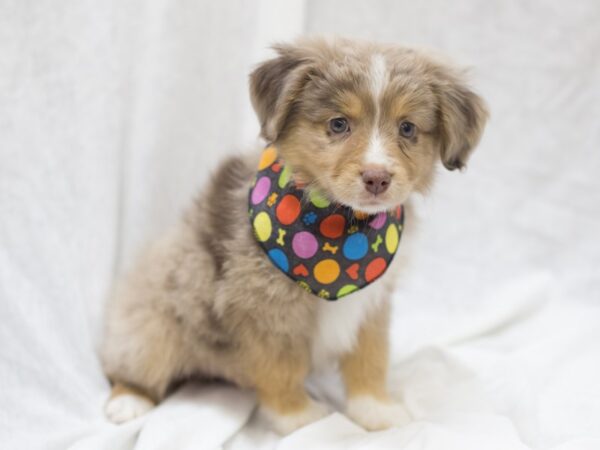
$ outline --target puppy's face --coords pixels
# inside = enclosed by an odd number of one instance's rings
[[[436,163],[440,158],[448,169],[461,168],[479,139],[487,116],[483,101],[467,88],[452,69],[409,49],[343,41],[308,40],[294,46],[278,47],[279,57],[262,64],[251,74],[251,91],[253,103],[261,121],[263,137],[277,146],[286,164],[290,165],[296,177],[310,188],[317,188],[332,200],[366,213],[388,210],[404,202],[412,191],[424,192],[431,181]]]

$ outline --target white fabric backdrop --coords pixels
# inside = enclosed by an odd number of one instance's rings
[[[186,1],[0,1],[0,448],[112,449],[300,447],[387,447],[413,449],[525,449],[582,450],[600,448],[600,242],[600,124],[600,6],[593,0],[575,2],[403,1]],[[144,241],[169,226],[223,154],[245,147],[258,132],[246,92],[246,74],[266,53],[265,44],[274,39],[286,39],[301,33],[333,33],[434,47],[471,66],[473,83],[490,103],[492,117],[484,139],[465,174],[441,173],[431,197],[420,201],[421,235],[410,272],[405,275],[395,300],[392,389],[404,398],[416,421],[404,429],[368,434],[337,413],[280,441],[254,416],[245,424],[254,406],[253,394],[222,387],[189,385],[149,416],[118,428],[104,421],[101,409],[109,388],[95,356],[103,303],[114,277]],[[315,378],[310,386],[316,395],[339,407],[341,390],[334,375]]]

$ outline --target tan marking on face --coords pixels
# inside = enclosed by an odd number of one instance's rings
[[[416,125],[420,133],[426,132],[427,133],[433,132],[437,122],[437,105],[435,95],[430,89],[425,86],[419,87],[416,82],[408,81],[405,83],[396,83],[391,86],[382,102],[385,120],[395,122],[399,125],[402,120],[408,120]]]
[[[342,115],[350,119],[360,118],[364,113],[363,103],[357,94],[352,92],[346,91],[340,94],[340,111]]]

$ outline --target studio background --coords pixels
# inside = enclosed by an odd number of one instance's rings
[[[213,1],[0,1],[0,447],[68,449],[249,448],[312,448],[317,444],[343,448],[373,446],[413,449],[520,449],[581,450],[600,448],[600,181],[600,4],[596,1],[382,1]],[[483,139],[464,173],[439,171],[438,181],[430,196],[418,200],[419,238],[394,300],[392,385],[417,420],[404,429],[368,434],[337,414],[280,440],[252,415],[253,394],[222,387],[189,386],[151,415],[118,428],[106,422],[101,409],[109,391],[96,354],[101,330],[103,305],[116,276],[127,266],[143,244],[172,225],[222,157],[254,146],[259,129],[247,93],[247,74],[257,62],[270,55],[267,44],[305,34],[333,34],[434,48],[470,69],[471,85],[487,100],[492,115]],[[334,377],[314,380],[313,392],[339,407],[341,391]]]

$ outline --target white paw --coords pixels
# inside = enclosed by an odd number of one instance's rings
[[[411,419],[404,406],[399,403],[381,401],[371,396],[356,396],[349,399],[346,412],[348,417],[364,428],[371,431],[403,426],[409,423]]]
[[[295,430],[318,420],[328,415],[329,415],[329,410],[326,406],[311,399],[307,407],[301,411],[290,414],[281,414],[276,412],[271,409],[264,407],[260,408],[262,413],[271,423],[274,429],[279,433],[285,435],[290,433]]]
[[[117,424],[123,423],[136,418],[146,413],[154,407],[154,403],[152,401],[145,397],[127,393],[110,398],[105,405],[105,414],[110,421]]]

